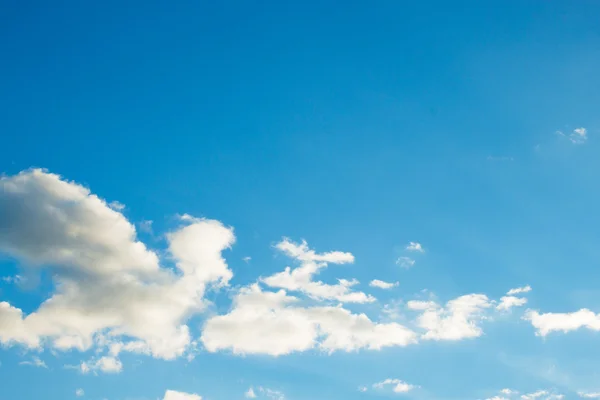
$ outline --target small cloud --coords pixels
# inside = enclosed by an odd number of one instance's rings
[[[108,203],[109,207],[116,211],[121,211],[125,209],[125,205],[117,201],[112,201],[114,202]]]
[[[512,390],[508,388],[504,388],[499,392],[505,395],[512,395],[517,394],[520,392],[513,390]]]
[[[568,139],[574,144],[584,144],[587,140],[588,138],[587,133],[587,129],[582,127],[574,129],[571,133],[565,133],[561,131],[557,131],[556,134],[560,136],[564,137]]]
[[[595,399],[599,399],[600,397],[600,392],[578,392],[578,395],[582,398]]]
[[[393,379],[389,378],[385,380],[374,384],[373,387],[377,389],[382,389],[388,386],[393,386],[392,390],[396,393],[406,393],[416,388],[416,386],[407,383],[398,379]]]
[[[87,362],[82,362],[79,368],[82,373],[85,374],[92,372],[100,371],[106,373],[121,373],[123,366],[120,360],[115,357],[104,356],[97,360],[91,360]]]
[[[83,389],[80,388],[75,391],[75,395],[78,397],[83,397],[84,395],[85,394]]]
[[[500,303],[497,305],[496,309],[500,311],[508,311],[512,308],[515,307],[519,307],[524,305],[527,303],[527,299],[525,298],[518,297],[514,296],[504,296],[500,299]]]
[[[30,366],[41,368],[48,368],[44,361],[43,361],[38,357],[33,357],[31,361],[24,361],[19,363],[19,365]]]
[[[367,392],[368,390],[369,389],[365,386],[361,386],[357,389],[361,392]]]
[[[152,220],[143,220],[139,222],[138,225],[140,231],[145,233],[152,234],[153,232],[152,226],[153,222]]]
[[[245,263],[249,263],[251,261],[251,257],[249,256],[245,256],[247,257],[243,257],[242,259]]]
[[[531,286],[527,285],[527,286],[510,289],[507,293],[508,296],[511,296],[516,294],[527,293],[531,291],[532,290]]]
[[[410,258],[410,257],[401,256],[396,260],[396,264],[403,268],[407,268],[406,269],[410,268],[415,265],[415,260]]]
[[[248,398],[255,398],[257,397],[252,387],[251,386],[245,394],[245,397]]]
[[[410,242],[408,246],[407,245],[406,250],[414,252],[417,252],[424,253],[425,251],[420,243],[416,242]]]
[[[390,283],[376,279],[375,279],[370,282],[369,286],[374,287],[376,287],[382,289],[390,289],[399,285],[399,282]]]

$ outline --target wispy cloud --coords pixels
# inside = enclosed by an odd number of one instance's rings
[[[584,144],[588,138],[587,129],[583,127],[579,127],[581,128],[577,128],[570,132],[557,131],[556,134],[566,138],[574,144]]]

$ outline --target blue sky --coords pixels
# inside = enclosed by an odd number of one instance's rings
[[[600,398],[600,349],[599,227],[600,129],[600,54],[599,5],[592,1],[414,2],[191,2],[71,2],[3,2],[0,30],[0,173],[0,399],[88,400],[373,399],[399,398],[420,400]]]

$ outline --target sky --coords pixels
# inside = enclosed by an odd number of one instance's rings
[[[51,400],[360,400],[364,399],[451,400],[547,400],[600,398],[600,256],[599,235],[600,173],[600,4],[594,1],[350,1],[244,2],[238,1],[0,2],[0,384],[0,400],[30,399]]]

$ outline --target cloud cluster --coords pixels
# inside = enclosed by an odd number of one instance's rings
[[[123,215],[84,187],[42,170],[29,170],[14,176],[0,178],[0,252],[10,255],[32,268],[49,270],[54,281],[55,291],[33,312],[26,315],[18,308],[6,302],[0,302],[0,343],[5,344],[19,343],[31,348],[40,347],[45,341],[58,350],[88,350],[99,336],[110,336],[114,342],[119,338],[141,344],[148,353],[160,358],[169,359],[182,355],[192,340],[186,321],[206,306],[203,297],[207,285],[226,285],[232,275],[221,255],[222,251],[232,245],[235,239],[232,230],[213,220],[188,219],[183,226],[167,235],[169,253],[175,264],[175,270],[161,267],[158,255],[137,239],[135,228]],[[125,343],[121,349],[129,349]]]
[[[340,306],[315,306],[307,307],[300,305],[297,297],[289,296],[283,289],[276,292],[263,291],[257,283],[241,290],[234,299],[232,308],[229,313],[210,318],[204,326],[201,339],[206,349],[210,351],[229,350],[236,354],[265,354],[276,356],[317,348],[323,351],[332,352],[337,350],[350,351],[362,349],[379,349],[391,346],[405,346],[416,342],[417,335],[411,330],[397,323],[376,323],[363,314],[354,314]]]
[[[275,246],[280,251],[297,261],[300,265],[293,269],[286,267],[284,271],[262,279],[262,282],[271,287],[300,292],[316,300],[334,300],[342,302],[359,303],[367,303],[374,302],[375,298],[362,292],[354,292],[351,288],[359,283],[357,280],[351,280],[339,279],[339,284],[333,285],[313,280],[314,276],[321,270],[327,267],[329,263],[334,264],[345,264],[354,262],[354,257],[351,253],[336,251],[319,254],[309,248],[307,242],[295,243],[286,237]]]
[[[426,331],[421,337],[426,340],[458,340],[477,337],[481,336],[483,331],[479,324],[484,318],[484,311],[490,307],[492,303],[485,294],[468,294],[449,301],[443,307],[433,301],[426,301],[412,300],[407,303],[409,309],[422,312],[417,319],[418,326]]]
[[[317,280],[319,273],[330,265],[353,264],[354,256],[350,252],[334,251],[319,253],[309,247],[306,241],[296,242],[284,237],[274,248],[290,258],[295,265],[235,290],[229,312],[206,318],[199,339],[189,330],[188,321],[206,308],[205,291],[227,285],[234,275],[221,254],[235,243],[234,230],[217,221],[181,215],[179,226],[166,234],[166,249],[160,255],[138,240],[135,226],[123,215],[120,203],[108,203],[83,186],[42,170],[36,169],[0,178],[0,252],[16,259],[32,270],[46,270],[53,280],[53,290],[34,312],[25,313],[15,304],[0,301],[0,345],[19,344],[29,348],[51,347],[56,350],[87,350],[96,346],[96,357],[79,364],[81,373],[118,373],[123,367],[118,354],[129,352],[170,359],[184,355],[201,343],[209,352],[229,351],[235,354],[262,354],[277,356],[316,349],[323,352],[373,350],[414,344],[421,340],[459,340],[482,335],[481,323],[489,309],[506,310],[525,304],[524,294],[532,289],[528,286],[512,289],[498,303],[481,294],[470,294],[458,297],[442,305],[434,301],[407,301],[406,307],[416,317],[409,325],[372,319],[368,316],[345,308],[347,303],[362,304],[376,302],[376,297],[355,289],[359,283],[356,279],[339,279],[333,284]],[[528,317],[541,333],[584,326],[600,329],[597,315],[582,309],[578,314],[560,325],[555,314],[528,313]],[[380,289],[391,289],[399,284],[375,279],[368,286]],[[405,251],[424,253],[421,243],[410,242]]]

